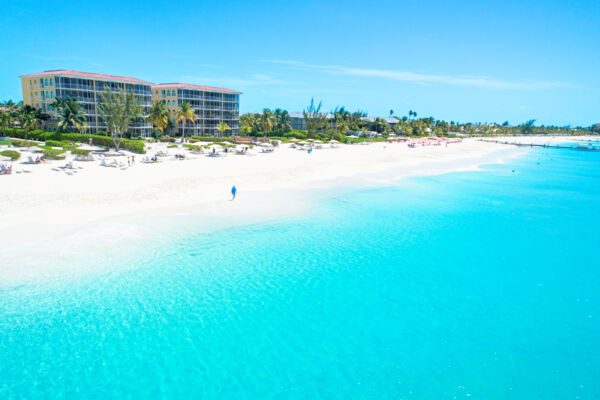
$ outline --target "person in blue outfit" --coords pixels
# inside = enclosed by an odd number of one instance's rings
[[[231,199],[232,201],[235,200],[236,195],[237,191],[237,189],[235,185],[231,188],[232,199]]]

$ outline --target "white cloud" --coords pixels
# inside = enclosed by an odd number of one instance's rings
[[[519,90],[525,90],[544,89],[562,87],[574,87],[574,85],[568,83],[556,81],[536,81],[532,80],[514,81],[506,81],[483,76],[441,75],[410,72],[406,71],[388,70],[357,68],[341,66],[308,64],[303,62],[290,60],[267,60],[266,62],[285,65],[296,68],[323,72],[333,74],[362,77],[372,77],[398,81],[409,82],[422,85],[437,84],[442,84],[492,89]]]

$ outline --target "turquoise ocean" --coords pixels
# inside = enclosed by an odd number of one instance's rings
[[[38,280],[0,282],[0,399],[421,399],[600,399],[600,153],[550,149],[533,149],[506,163],[482,166],[482,170],[403,179],[388,187],[333,191],[307,212],[271,221],[207,232],[195,231],[185,216],[185,231],[126,243],[97,252],[68,258],[68,270],[89,272],[58,274]]]

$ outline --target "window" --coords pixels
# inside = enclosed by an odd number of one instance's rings
[[[52,86],[53,84],[53,82],[52,78],[49,78],[49,85]]]
[[[162,90],[161,96],[164,97],[165,97],[165,90]]]
[[[52,89],[50,92],[50,97],[53,98],[54,98],[54,94]]]
[[[48,84],[48,80],[46,77],[45,82],[46,87]]]

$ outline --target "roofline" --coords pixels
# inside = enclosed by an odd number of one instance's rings
[[[170,87],[179,88],[186,88],[199,90],[204,91],[211,91],[227,93],[232,94],[242,94],[242,92],[231,89],[208,86],[183,83],[162,83],[160,84],[153,84],[151,88],[166,88]]]
[[[103,74],[79,71],[59,69],[60,70],[52,70],[44,71],[36,73],[21,75],[20,74],[19,78],[35,77],[40,76],[48,76],[52,75],[82,78],[97,80],[117,81],[120,82],[135,83],[149,85],[151,86],[153,83],[151,82],[132,77],[119,76],[115,75]]]

